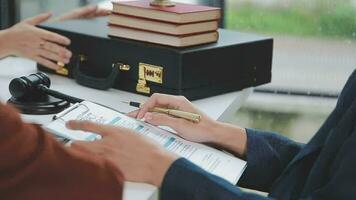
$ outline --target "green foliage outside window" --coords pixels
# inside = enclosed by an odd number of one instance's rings
[[[227,7],[226,14],[226,22],[227,28],[244,31],[281,34],[286,35],[308,36],[339,37],[356,39],[356,8],[351,3],[329,4],[332,6],[322,6],[326,4],[321,4],[317,7],[308,8],[300,5],[292,5],[288,7],[283,7],[271,6],[269,7],[248,3]]]

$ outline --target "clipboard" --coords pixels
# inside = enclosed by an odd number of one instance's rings
[[[235,185],[246,167],[247,162],[222,151],[203,144],[188,141],[168,131],[139,120],[132,118],[110,108],[88,101],[84,101],[76,104],[56,115],[51,123],[44,127],[45,128],[55,135],[66,139],[69,143],[74,140],[91,141],[100,140],[101,136],[94,133],[67,129],[65,123],[70,120],[86,120],[107,125],[118,126],[131,130],[153,141],[158,145],[167,150],[181,157],[183,157],[207,171],[221,177]],[[116,134],[121,134],[119,130]]]

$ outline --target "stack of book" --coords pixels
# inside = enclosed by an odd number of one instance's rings
[[[184,47],[215,42],[218,40],[218,20],[220,19],[221,13],[219,8],[197,5],[178,3],[171,7],[165,7],[151,6],[149,0],[142,0],[138,1],[121,1],[113,2],[113,11],[109,18],[109,35],[117,37],[176,47]]]

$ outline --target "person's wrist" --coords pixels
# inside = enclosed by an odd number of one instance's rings
[[[225,135],[226,124],[222,122],[216,121],[213,122],[215,123],[211,123],[209,129],[209,131],[212,135],[211,141],[208,142],[211,143],[215,145],[220,145],[225,142],[225,138],[226,134]]]
[[[217,133],[216,134],[215,141],[214,139],[213,144],[221,147],[241,157],[245,155],[246,149],[247,138],[246,129],[226,123],[221,122],[217,122],[214,127],[213,132]]]
[[[0,50],[0,58],[3,58],[12,55],[13,48],[11,43],[13,42],[11,38],[10,27],[10,29],[7,29],[0,31],[0,43],[2,44],[2,48]]]
[[[219,138],[219,132],[221,128],[221,122],[215,120],[209,119],[204,122],[204,125],[201,126],[202,129],[200,130],[205,133],[204,134],[205,137],[203,142],[206,143],[216,144],[218,142]]]
[[[164,177],[166,173],[174,161],[178,159],[178,156],[160,149],[155,151],[151,159],[150,160],[148,175],[148,182],[158,187],[161,187]]]

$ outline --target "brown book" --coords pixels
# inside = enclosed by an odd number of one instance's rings
[[[197,34],[191,34],[178,36],[165,34],[149,31],[137,29],[130,28],[114,25],[109,25],[109,31],[108,35],[118,37],[129,39],[146,42],[164,45],[176,47],[184,47],[191,46],[208,43],[215,42],[218,40],[218,32],[216,31]]]
[[[151,6],[149,0],[141,0],[139,1],[119,1],[113,2],[113,12],[118,14],[127,15],[145,18],[156,20],[175,23],[186,23],[206,21],[218,20],[221,15],[220,8],[189,4],[180,3],[176,3],[175,6],[167,7]]]
[[[182,35],[198,33],[213,31],[217,30],[218,26],[218,21],[209,21],[194,23],[184,24],[180,24],[164,22],[155,20],[148,20],[144,18],[141,18],[124,15],[113,14],[109,16],[109,23],[112,24],[121,26],[131,28],[141,29],[151,31],[174,35]]]

